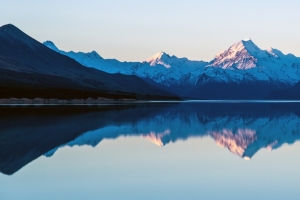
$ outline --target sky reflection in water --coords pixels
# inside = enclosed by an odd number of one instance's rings
[[[298,157],[300,149],[297,142],[300,138],[299,104],[295,103],[284,104],[254,103],[227,104],[217,103],[187,103],[183,104],[146,104],[124,106],[80,107],[1,107],[0,158],[0,184],[1,188],[0,199],[84,199],[213,199],[217,198],[232,199],[263,199],[270,198],[277,199],[298,197],[300,193],[297,187],[300,181],[298,172],[300,161]]]

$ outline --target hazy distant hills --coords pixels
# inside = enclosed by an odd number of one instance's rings
[[[177,99],[173,94],[149,84],[137,77],[132,75],[111,74],[91,68],[84,67],[79,63],[68,57],[60,54],[46,47],[23,32],[13,25],[11,24],[0,27],[0,94],[0,98],[34,98],[38,97],[43,98],[76,99],[89,98],[89,97],[96,98],[101,97],[119,99],[129,98],[130,99]]]
[[[179,58],[175,56],[171,56],[164,52],[160,52],[147,59],[143,62],[121,62],[115,59],[103,59],[97,52],[93,51],[89,53],[77,52],[66,52],[58,49],[53,42],[49,41],[44,42],[44,45],[64,55],[71,57],[83,65],[88,67],[92,67],[110,73],[118,73],[130,75],[135,75],[145,80],[149,83],[175,93],[180,96],[191,98],[202,99],[263,99],[270,96],[269,93],[276,90],[282,90],[294,86],[300,79],[300,58],[290,54],[286,55],[277,49],[271,48],[263,50],[254,44],[252,40],[247,39],[239,42],[233,45],[228,49],[217,54],[213,60],[209,62],[199,61],[192,61],[185,58]],[[272,99],[283,99],[288,95],[272,95]]]

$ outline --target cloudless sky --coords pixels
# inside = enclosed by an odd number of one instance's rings
[[[40,42],[47,40],[53,41],[60,49],[68,51],[70,50],[86,52],[96,50],[103,58],[116,58],[123,61],[142,61],[160,51],[164,51],[169,54],[196,60],[212,60],[216,54],[242,39],[251,38],[260,48],[265,49],[272,47],[279,49],[285,53],[292,53],[300,57],[300,39],[299,35],[300,29],[300,0],[277,1],[271,0],[254,0],[250,1],[230,0],[225,1],[221,0],[188,0],[184,1],[174,0],[166,0],[162,1],[156,0],[149,1],[137,0],[91,0],[87,1],[51,0],[44,1],[36,0],[0,0],[0,25],[11,23]]]

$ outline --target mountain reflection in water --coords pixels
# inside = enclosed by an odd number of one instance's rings
[[[67,106],[17,107],[0,107],[0,171],[5,174],[11,175],[27,164],[42,155],[53,156],[56,150],[65,146],[88,145],[95,147],[104,139],[113,139],[123,136],[141,136],[159,146],[163,146],[181,140],[197,137],[210,137],[214,139],[217,145],[226,148],[231,152],[247,160],[252,158],[261,148],[276,149],[286,143],[291,144],[300,139],[300,134],[299,130],[300,122],[299,114],[300,108],[298,108],[300,104],[294,103],[285,104],[281,103],[240,103],[236,104],[230,103],[189,103],[167,104],[159,104],[120,105],[106,106]]]

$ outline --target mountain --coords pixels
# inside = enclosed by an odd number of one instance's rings
[[[215,59],[207,67],[215,68],[228,69],[227,72],[233,71],[230,75],[230,79],[222,79],[225,81],[230,81],[239,82],[243,80],[254,81],[263,81],[283,83],[292,85],[299,81],[300,73],[298,68],[300,67],[300,59],[292,55],[285,55],[281,52],[277,50],[271,48],[267,50],[262,50],[254,44],[252,40],[248,39],[247,40],[243,40],[233,45],[227,50],[220,53],[216,55]]]
[[[84,67],[79,63],[67,56],[62,55],[48,48],[24,33],[15,26],[10,24],[0,27],[0,87],[1,91],[0,98],[9,98],[13,97],[20,98],[34,98],[38,97],[43,98],[51,98],[72,99],[76,98],[85,99],[90,97],[95,98],[101,97],[117,99],[121,98],[138,99],[155,99],[174,98],[175,95],[163,90],[150,85],[138,77],[119,74],[111,74],[91,68]],[[90,54],[97,56],[95,53]]]
[[[187,96],[191,96],[195,98],[220,99],[263,99],[272,91],[292,86],[300,80],[300,74],[299,70],[300,66],[300,59],[292,55],[285,55],[279,51],[272,49],[266,50],[262,50],[254,44],[252,40],[249,39],[243,40],[233,45],[228,49],[216,55],[215,57],[205,69],[204,73],[200,75],[197,84],[192,88],[184,93]]]
[[[287,88],[296,84],[300,79],[300,58],[290,54],[286,55],[276,49],[272,48],[265,50],[260,49],[251,39],[242,40],[216,55],[214,59],[210,62],[198,61],[192,61],[185,58],[179,58],[175,56],[171,56],[164,52],[160,52],[154,55],[142,62],[122,62],[111,59],[104,59],[95,52],[99,56],[92,56],[88,53],[78,52],[79,53],[61,51],[51,42],[45,42],[44,45],[64,55],[68,56],[88,67],[92,67],[110,73],[120,73],[130,75],[136,75],[151,84],[177,94],[184,97],[199,99],[263,99],[271,92],[275,90]]]
[[[104,59],[100,56],[91,56],[92,52],[98,55],[100,55],[94,51],[90,52],[91,53],[75,52],[71,51],[67,52],[60,50],[51,41],[47,41],[42,43],[49,48],[57,52],[70,57],[74,59],[78,62],[87,67],[91,67],[109,73],[119,73],[129,75],[135,75],[143,79],[149,83],[156,86],[169,91],[180,95],[181,92],[178,91],[178,86],[189,86],[194,84],[197,80],[198,74],[202,72],[204,68],[208,63],[203,61],[192,61],[185,58],[178,58],[175,56],[171,56],[164,52],[160,52],[154,55],[147,59],[143,62],[121,62],[115,59]]]
[[[164,52],[159,52],[143,62],[143,67],[137,68],[137,72],[131,72],[140,77],[147,78],[152,80],[159,84],[169,87],[170,90],[175,91],[178,95],[178,87],[188,86],[192,86],[195,82],[198,74],[205,70],[205,66],[209,63],[202,61],[192,61],[185,58],[179,58],[175,56],[171,56]]]
[[[233,45],[227,50],[220,53],[215,56],[215,58],[210,66],[223,68],[224,69],[237,69],[244,70],[251,69],[257,67],[257,58],[261,57],[261,58],[270,56],[269,55],[269,53],[260,49],[253,43],[251,39],[247,39],[239,42]]]

